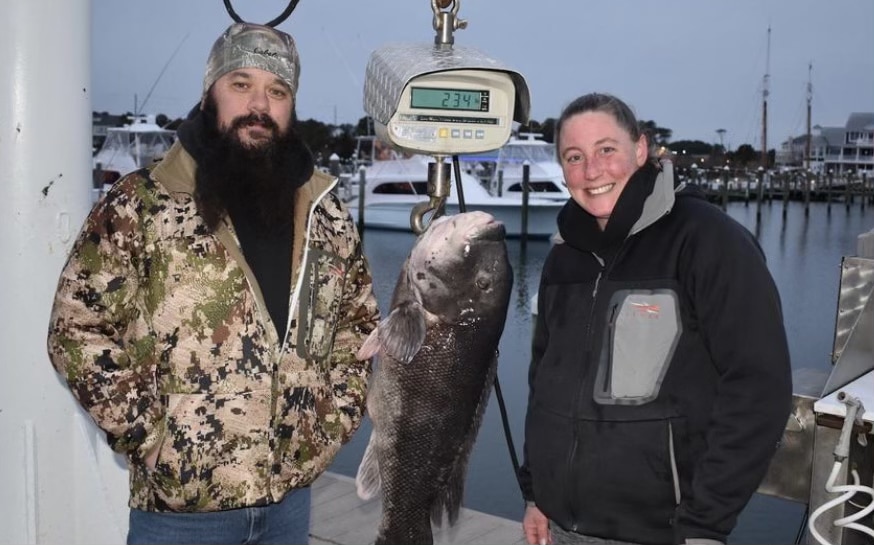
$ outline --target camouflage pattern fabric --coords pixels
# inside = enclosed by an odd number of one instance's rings
[[[255,280],[228,221],[210,234],[192,201],[194,161],[178,143],[150,175],[138,171],[120,180],[95,207],[86,221],[60,277],[49,328],[48,347],[51,363],[65,378],[72,393],[106,434],[113,449],[128,455],[132,508],[157,511],[212,511],[279,502],[289,490],[309,484],[329,465],[338,449],[361,424],[371,361],[356,361],[355,353],[379,320],[371,277],[355,226],[338,200],[329,191],[335,180],[319,172],[299,190],[296,208],[289,326],[286,339],[279,339]]]

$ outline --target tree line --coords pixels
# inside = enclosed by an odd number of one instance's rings
[[[296,120],[295,127],[303,139],[310,147],[318,163],[323,166],[327,166],[330,156],[335,153],[343,161],[351,161],[355,156],[358,136],[373,135],[373,123],[370,117],[366,116],[359,119],[356,124],[329,124],[314,119]],[[731,151],[727,150],[720,144],[712,144],[699,140],[680,140],[672,141],[673,131],[668,128],[662,127],[652,120],[640,120],[641,131],[646,134],[650,143],[657,148],[667,148],[682,158],[708,158],[710,164],[730,164],[735,167],[742,168],[759,166],[760,153],[749,144],[743,144]],[[552,143],[557,119],[549,117],[542,121],[532,120],[518,129],[520,133],[539,133],[545,141]],[[176,129],[183,119],[179,118],[172,120],[162,113],[155,117],[158,125],[170,129]],[[773,165],[774,150],[769,150],[769,165]],[[122,117],[133,117],[129,112]]]

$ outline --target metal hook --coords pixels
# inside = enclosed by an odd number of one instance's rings
[[[265,23],[264,26],[274,27],[284,22],[296,7],[300,0],[290,0],[288,5],[282,13],[277,17],[269,22]],[[245,21],[236,13],[231,4],[231,0],[223,0],[226,9],[231,18],[238,23],[244,23]]]
[[[425,231],[433,220],[443,215],[445,211],[445,203],[450,193],[451,186],[449,164],[444,162],[442,157],[436,156],[434,162],[428,163],[428,173],[427,192],[430,200],[415,205],[411,211],[410,222],[411,229],[418,235]],[[427,225],[424,223],[425,215],[432,213]]]
[[[431,196],[428,201],[420,203],[414,206],[411,213],[410,222],[411,229],[418,235],[423,234],[434,220],[445,214],[445,205],[446,197],[441,197]],[[429,212],[433,212],[426,226],[424,223],[425,217]]]

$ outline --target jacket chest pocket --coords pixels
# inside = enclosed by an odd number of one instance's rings
[[[298,332],[297,353],[300,357],[326,364],[333,344],[348,266],[348,261],[336,255],[315,249],[310,249],[306,263],[302,272],[304,276],[298,308]]]
[[[638,405],[650,402],[658,396],[662,382],[672,359],[682,331],[679,304],[676,292],[670,289],[622,290],[616,292],[610,301],[595,385],[594,400],[600,404],[623,404]]]

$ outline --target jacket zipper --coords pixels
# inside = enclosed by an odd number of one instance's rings
[[[592,344],[591,340],[592,332],[592,324],[598,293],[600,281],[604,272],[605,263],[597,254],[591,253],[598,262],[601,268],[595,280],[592,292],[592,298],[585,339],[584,361],[588,361],[591,357]],[[578,418],[574,418],[574,422],[572,446],[566,460],[566,465],[568,478],[566,482],[571,483],[576,482],[574,471],[575,466],[574,461],[579,444],[581,434],[578,422]],[[573,487],[568,487],[565,500],[571,517],[572,526],[571,531],[577,532],[577,515],[573,502],[574,491]],[[581,385],[577,390],[577,399],[575,403],[577,413],[582,402],[584,375],[580,374]]]
[[[303,282],[308,271],[300,269],[298,273],[298,278],[290,294],[289,311],[284,339],[279,339],[279,347],[276,353],[273,364],[271,385],[270,430],[270,452],[268,457],[267,486],[267,495],[270,502],[274,501],[272,493],[273,467],[277,458],[278,445],[276,439],[276,416],[279,392],[279,367],[282,355],[285,351],[291,335],[291,325],[294,318],[295,307],[299,304],[298,300]],[[315,209],[321,201],[337,184],[336,178],[324,192],[314,198],[307,215],[303,239],[302,254],[298,267],[306,266],[309,250],[309,245]]]
[[[675,497],[676,505],[680,505],[682,498],[679,477],[676,460],[673,435],[672,423],[670,419],[668,421],[668,443],[670,463]]]
[[[278,390],[277,386],[278,372],[278,365],[282,350],[282,345],[280,342],[280,350],[276,353],[275,348],[272,355],[271,378],[270,419],[268,441],[269,451],[267,463],[266,494],[268,502],[273,503],[274,499],[272,495],[272,469],[275,459],[275,416]],[[262,323],[266,324],[270,321],[269,313],[266,308],[262,306],[259,300],[250,280],[246,278],[248,289],[252,297],[259,315]],[[231,223],[225,220],[229,231],[241,253],[242,259],[245,259],[240,241]]]
[[[592,356],[592,346],[593,324],[597,299],[599,294],[600,282],[603,278],[608,277],[627,245],[627,238],[621,244],[609,264],[594,252],[590,253],[598,262],[601,268],[595,280],[595,284],[592,293],[592,300],[586,332],[585,356],[584,361],[589,362]],[[574,475],[574,466],[573,461],[579,446],[580,436],[579,424],[574,426],[572,447],[566,462],[567,466],[568,482],[572,483],[576,482]],[[574,506],[572,489],[568,488],[566,500],[572,520],[572,531],[578,531],[577,516]],[[577,388],[577,398],[574,409],[579,413],[585,388]]]
[[[608,310],[608,317],[604,333],[605,341],[607,345],[606,349],[608,350],[607,361],[612,363],[613,353],[613,347],[615,336],[615,328],[617,312],[619,305],[614,303]],[[605,371],[603,379],[603,384],[598,385],[603,393],[612,392],[610,386],[612,379],[612,365],[608,365]]]

